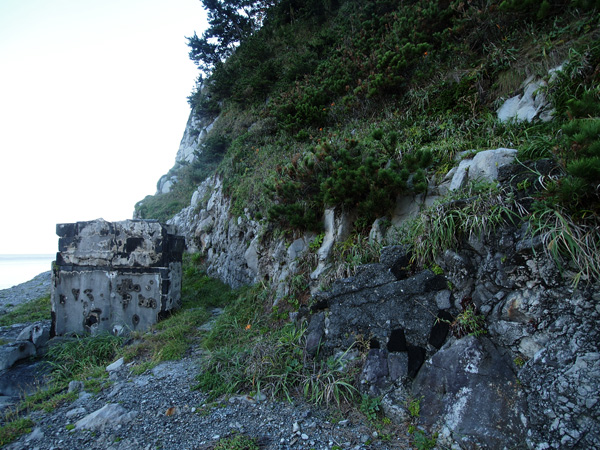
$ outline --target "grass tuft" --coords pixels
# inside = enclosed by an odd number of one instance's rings
[[[45,320],[49,320],[51,316],[51,311],[50,296],[48,295],[33,301],[21,304],[17,306],[11,311],[6,313],[0,317],[0,326],[7,326],[19,323],[25,323]]]
[[[34,425],[33,421],[27,418],[21,418],[5,424],[0,427],[0,446],[6,445],[14,441],[20,436],[31,432]]]

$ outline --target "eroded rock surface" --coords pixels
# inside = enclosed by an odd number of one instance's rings
[[[132,330],[144,331],[168,313],[179,306],[181,289],[181,265],[184,242],[183,238],[170,233],[167,227],[155,221],[132,220],[112,223],[99,220],[56,225],[59,238],[59,250],[53,272],[52,309],[52,336],[69,333],[92,334],[107,332],[117,334],[127,333]]]
[[[488,338],[468,336],[456,341],[451,341],[426,362],[417,375],[412,386],[411,398],[419,399],[420,405],[419,423],[430,429],[439,429],[441,433],[440,444],[446,437],[451,436],[466,448],[521,448],[526,435],[527,425],[525,395],[509,362],[498,351]]]

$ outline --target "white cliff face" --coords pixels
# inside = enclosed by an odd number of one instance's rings
[[[174,168],[167,174],[162,176],[157,183],[157,190],[156,195],[169,193],[178,180],[176,173],[177,169],[182,164],[192,163],[202,151],[202,143],[217,121],[218,117],[204,116],[199,117],[193,109],[190,113],[176,156]]]
[[[206,117],[198,117],[193,109],[189,117],[176,157],[176,163],[192,162],[196,157],[196,152],[201,150],[201,144],[205,137],[210,132],[218,118]]]
[[[217,277],[234,288],[260,281],[270,282],[278,288],[278,296],[285,296],[289,277],[295,274],[300,258],[307,250],[315,235],[308,233],[289,244],[284,238],[275,238],[266,231],[267,224],[256,221],[247,212],[238,218],[230,215],[231,201],[224,195],[221,178],[213,177],[204,181],[193,195],[190,206],[184,209],[168,222],[181,234],[185,236],[189,253],[201,252],[205,255],[209,275]]]

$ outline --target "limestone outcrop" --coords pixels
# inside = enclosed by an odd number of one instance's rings
[[[210,115],[200,116],[193,109],[190,113],[176,156],[174,167],[166,174],[161,177],[158,181],[156,195],[169,193],[174,186],[178,181],[177,170],[183,165],[192,163],[202,151],[202,144],[207,135],[213,128],[218,118]]]
[[[497,116],[500,121],[504,122],[513,120],[519,122],[525,121],[530,122],[536,119],[546,122],[552,119],[554,112],[552,105],[548,101],[545,91],[548,85],[548,80],[531,75],[521,85],[518,93],[504,102],[497,111]],[[562,65],[551,69],[548,73],[551,80],[558,71],[562,70]]]

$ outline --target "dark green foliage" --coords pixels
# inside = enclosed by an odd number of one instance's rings
[[[600,89],[597,85],[594,89],[587,89],[581,94],[580,98],[572,98],[565,103],[570,116],[577,117],[596,117],[600,116]]]
[[[391,133],[387,137],[382,129],[376,129],[371,133],[372,139],[362,142],[352,139],[347,139],[338,145],[322,143],[311,152],[295,155],[290,163],[278,170],[277,182],[271,187],[276,203],[269,211],[269,219],[299,229],[316,229],[326,207],[342,207],[348,210],[355,210],[359,216],[357,222],[367,227],[376,218],[385,214],[393,207],[397,196],[408,189],[408,180],[411,173],[415,172],[412,182],[413,192],[424,192],[427,187],[426,168],[432,164],[433,158],[430,150],[419,150],[406,154],[400,162],[393,156],[398,138],[397,133]]]
[[[233,53],[237,45],[249,37],[253,32],[259,28],[266,9],[272,3],[268,1],[244,0],[201,0],[208,14],[209,28],[205,30],[201,38],[195,34],[187,40],[190,48],[189,56],[203,70],[208,73]]]
[[[560,117],[598,117],[597,87],[600,47],[594,39],[579,39],[598,27],[593,13],[583,13],[598,2],[543,0],[488,2],[402,2],[383,0],[281,0],[277,2],[213,1],[204,3],[213,13],[210,33],[220,34],[223,40],[210,42],[224,50],[210,65],[211,72],[202,89],[189,98],[199,116],[221,114],[226,142],[211,136],[198,162],[180,169],[177,191],[155,202],[151,197],[139,205],[142,217],[168,218],[189,200],[195,184],[218,165],[226,193],[232,198],[232,214],[241,214],[246,208],[285,227],[318,230],[324,207],[337,206],[357,213],[361,226],[390,210],[399,192],[425,193],[431,178],[443,176],[452,166],[457,151],[511,144],[520,149],[520,158],[559,158],[569,179],[557,183],[553,192],[577,190],[594,177],[594,168],[579,162],[566,150],[574,144],[558,137],[559,124],[548,130],[521,124],[499,124],[491,118],[498,96],[511,95],[525,76],[521,67],[536,54],[532,73],[566,58],[570,60],[546,90]],[[202,38],[196,38],[190,48],[197,47],[196,60],[211,49],[202,49]],[[270,122],[269,132],[256,133],[256,123]],[[338,130],[349,142],[330,137]]]
[[[203,92],[201,84],[188,98],[188,101],[194,112],[197,117],[216,117],[220,113],[221,109],[218,102],[205,90]]]
[[[558,14],[564,11],[567,5],[577,8],[581,8],[585,10],[590,10],[600,7],[600,2],[597,0],[571,0],[566,2],[562,0],[504,0],[499,4],[499,9],[504,12],[518,13],[528,17],[534,17],[538,20],[542,20],[548,17],[552,14]]]
[[[570,121],[563,129],[565,136],[565,145],[563,149],[563,154],[566,161],[566,168],[567,177],[559,181],[559,197],[563,203],[571,208],[587,208],[596,210],[600,209],[600,192],[598,188],[600,184],[600,118],[582,119]]]
[[[485,11],[463,5],[455,8],[442,7],[436,2],[405,3],[373,1],[363,2],[348,0],[343,2],[326,1],[302,2],[283,1],[268,10],[264,27],[243,38],[243,43],[232,52],[226,61],[216,61],[210,79],[210,88],[216,98],[236,102],[241,105],[256,104],[270,97],[268,113],[276,117],[283,128],[294,133],[307,126],[321,127],[333,123],[337,114],[350,112],[363,106],[366,99],[377,97],[401,98],[412,81],[430,78],[446,55],[442,51],[461,41],[456,32],[470,29],[481,22]],[[463,108],[465,95],[473,93],[475,78],[468,77],[457,83],[449,82],[435,98],[440,100],[440,109]],[[198,60],[198,55],[192,55],[192,59]],[[198,43],[196,38],[190,45]]]

